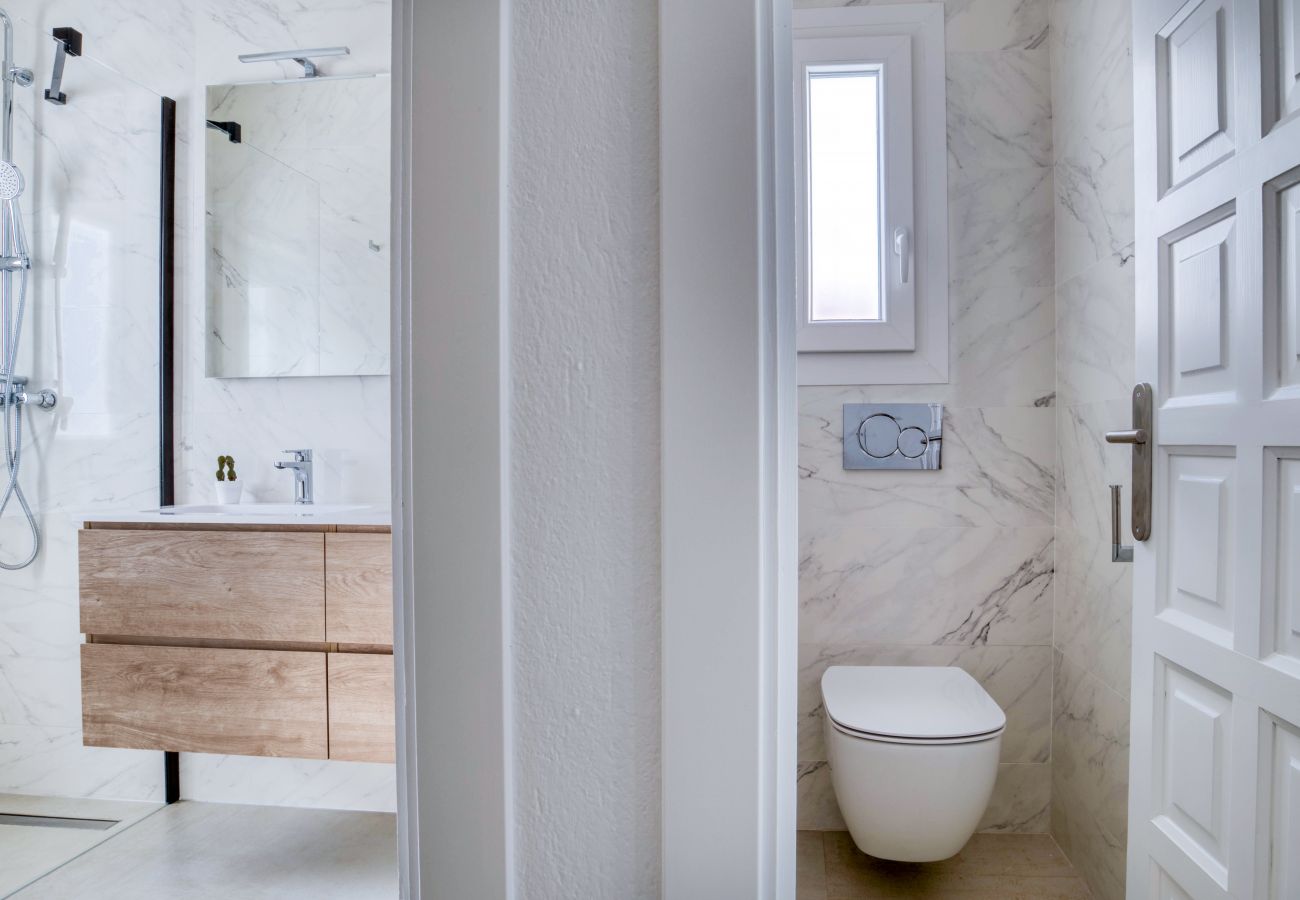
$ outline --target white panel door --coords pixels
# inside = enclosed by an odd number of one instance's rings
[[[1129,898],[1264,898],[1300,900],[1300,238],[1300,0],[1134,0],[1137,251],[1137,378],[1155,391],[1152,536],[1135,548],[1131,785],[1127,891]]]

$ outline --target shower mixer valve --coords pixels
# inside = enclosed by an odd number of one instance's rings
[[[4,375],[0,373],[0,409],[11,404],[18,408],[25,406],[48,410],[54,408],[57,404],[57,394],[53,390],[45,389],[33,391],[28,391],[27,386],[29,379],[25,376],[14,376],[10,379],[6,379]],[[5,390],[6,384],[11,384],[13,388],[9,391]]]

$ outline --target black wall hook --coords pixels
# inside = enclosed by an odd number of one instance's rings
[[[61,87],[65,63],[67,56],[78,57],[82,55],[82,34],[73,27],[55,27],[52,34],[57,43],[57,47],[50,87],[43,92],[46,100],[57,105],[65,105],[67,101],[66,94],[62,92]]]

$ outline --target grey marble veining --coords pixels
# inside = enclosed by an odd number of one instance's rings
[[[1055,296],[1052,286],[1006,284],[993,272],[986,277],[951,283],[949,291],[950,315],[950,376],[947,384],[858,386],[851,389],[858,402],[938,402],[950,407],[1043,407],[1055,404]],[[801,389],[801,398],[813,389]]]
[[[1106,444],[1103,434],[1108,430],[1128,428],[1131,422],[1131,399],[1118,399],[1098,403],[1060,408],[1058,440],[1060,471],[1056,484],[1056,515],[1058,527],[1109,541],[1110,535],[1110,484],[1121,484],[1123,497],[1122,534],[1130,535],[1128,514],[1131,489],[1131,450],[1125,446]]]
[[[1025,49],[1034,49],[1043,45],[1047,39],[1047,4],[1042,0],[945,0],[946,40],[948,52],[991,51]],[[873,3],[930,2],[934,0],[795,0],[795,8],[805,8],[868,5]]]
[[[1134,301],[1135,291],[1133,249],[1132,245],[1058,285],[1056,293],[1057,330],[1057,403],[1062,407],[1130,397],[1134,379]]]
[[[978,827],[980,832],[1043,833],[1049,830],[1050,818],[1051,766],[1044,764],[1001,764],[999,768],[993,794],[988,807]]]
[[[1053,752],[1052,831],[1065,852],[1099,897],[1118,900],[1124,896],[1125,847],[1127,832],[1127,788],[1129,737],[1128,703],[1060,652],[1055,655]]]
[[[951,281],[960,281],[981,278],[1022,285],[1046,285],[1054,283],[1053,174],[1051,167],[1043,167],[978,172],[963,170],[949,173],[949,252]]]
[[[812,525],[802,530],[800,564],[801,639],[813,642],[983,645],[990,644],[1050,644],[1052,628],[1053,539],[1052,528],[844,528],[835,523],[825,529]]]
[[[1054,646],[1123,697],[1128,697],[1130,688],[1131,661],[1132,566],[1112,562],[1110,538],[1081,534],[1061,527],[1057,534],[1056,549]]]
[[[1131,642],[1132,569],[1110,561],[1110,515],[1108,483],[1123,485],[1122,541],[1130,543],[1130,450],[1103,443],[1104,431],[1129,427],[1134,368],[1134,242],[1133,115],[1129,0],[1050,0],[1055,175],[1055,238],[1057,363],[1059,403],[1054,658],[1054,714],[1051,830],[1099,898],[1124,896],[1128,706]]]
[[[1127,0],[1049,0],[1051,18],[1050,35],[1054,144],[1058,158],[1076,142],[1081,134],[1101,135],[1131,129],[1133,118],[1131,43],[1131,3]]]
[[[980,174],[994,170],[1052,166],[1053,158],[1048,54],[1046,46],[1035,49],[999,52],[948,53],[946,79],[949,170],[959,175],[970,173]]]
[[[1056,211],[1055,219],[1056,275],[1058,281],[1073,277],[1116,256],[1126,259],[1131,256],[1134,233],[1132,127],[1119,128],[1101,138],[1086,133],[1060,155],[1055,168]]]

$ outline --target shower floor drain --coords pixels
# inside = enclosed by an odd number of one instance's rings
[[[60,828],[86,830],[105,831],[119,824],[120,820],[29,815],[21,814],[0,813],[0,825]]]

